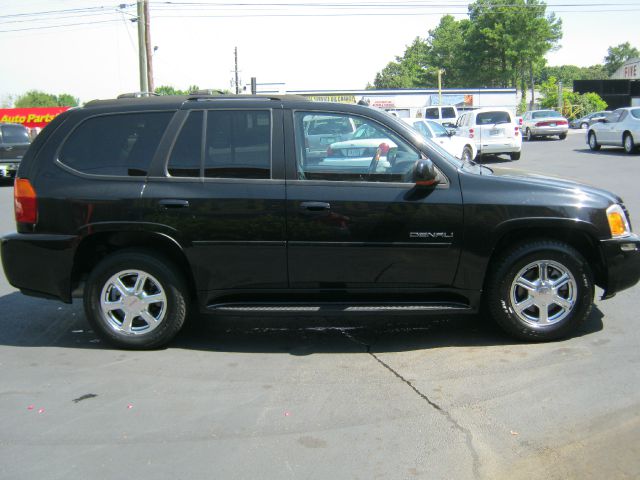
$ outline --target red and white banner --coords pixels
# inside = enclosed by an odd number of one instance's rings
[[[53,120],[57,115],[69,109],[71,107],[36,107],[32,108],[24,108],[0,109],[0,122],[7,123],[15,123],[22,124],[29,128],[38,127],[43,127]]]

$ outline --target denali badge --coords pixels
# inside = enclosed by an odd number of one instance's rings
[[[430,238],[449,239],[453,239],[453,232],[410,232],[409,234],[410,238]]]

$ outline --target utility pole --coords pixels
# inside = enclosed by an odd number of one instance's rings
[[[238,58],[237,45],[234,50],[235,64],[235,91],[236,95],[239,94],[239,83],[238,62]]]
[[[153,93],[155,89],[153,75],[153,55],[150,36],[150,24],[149,5],[148,0],[143,0],[144,9],[145,31],[145,49],[146,53],[147,73],[147,83],[148,91]]]
[[[438,87],[439,101],[439,105],[442,106],[442,74],[446,72],[444,71],[446,70],[438,68]]]
[[[138,36],[139,58],[140,92],[149,92],[147,62],[146,35],[145,31],[146,24],[144,2],[143,0],[137,0],[137,10]]]

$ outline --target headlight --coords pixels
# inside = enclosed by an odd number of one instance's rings
[[[622,207],[618,204],[614,204],[607,208],[606,213],[612,237],[617,238],[626,236],[631,233],[631,229],[625,213]]]

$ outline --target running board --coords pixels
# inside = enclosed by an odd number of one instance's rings
[[[469,306],[461,303],[440,303],[434,302],[424,303],[412,302],[404,303],[400,302],[386,303],[301,303],[257,303],[224,303],[208,305],[207,309],[212,312],[231,313],[272,313],[276,314],[289,313],[318,313],[322,314],[337,313],[437,313],[472,311]]]

